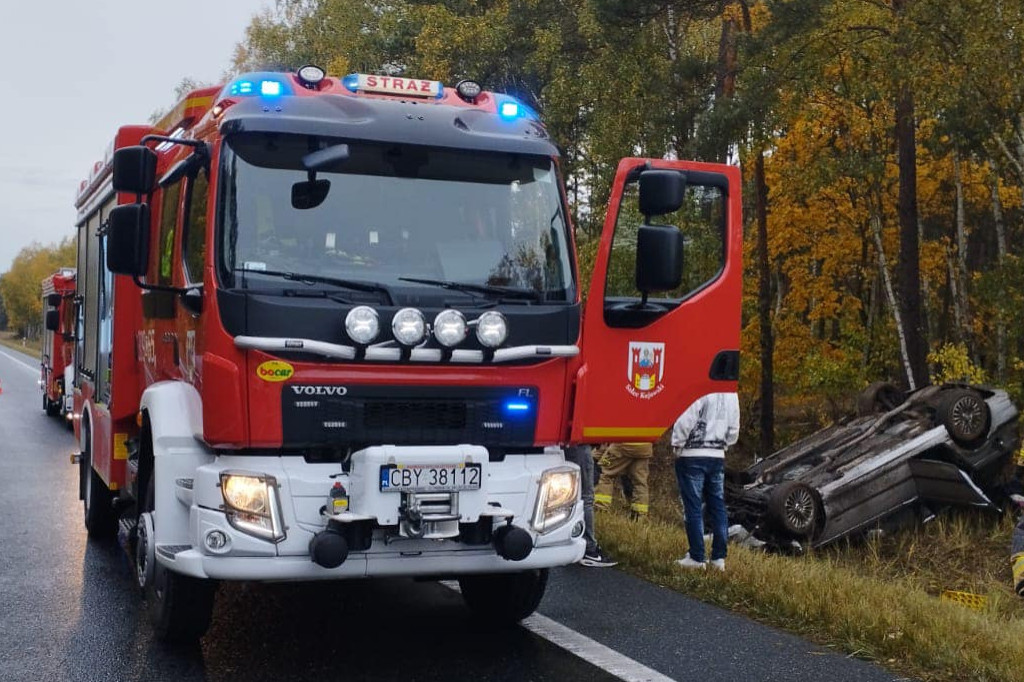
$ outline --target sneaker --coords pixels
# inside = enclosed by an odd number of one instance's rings
[[[579,564],[589,567],[611,567],[617,565],[617,562],[608,557],[599,547],[592,552],[587,552],[581,560]]]
[[[676,560],[676,564],[681,567],[687,569],[706,569],[707,565],[706,562],[701,562],[695,561],[688,553],[684,558]]]
[[[719,571],[725,572],[725,558],[721,559],[715,559],[710,562],[711,567]]]

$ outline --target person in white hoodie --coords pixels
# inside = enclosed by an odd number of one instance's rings
[[[724,466],[726,449],[737,442],[739,431],[739,406],[737,393],[710,393],[696,400],[675,422],[671,438],[671,445],[676,456],[675,471],[685,511],[685,525],[690,548],[686,556],[675,563],[690,570],[707,568],[704,541],[703,503],[706,499],[712,542],[711,566],[724,571],[727,552],[728,522],[724,497]]]

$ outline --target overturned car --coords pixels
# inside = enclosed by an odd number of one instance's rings
[[[858,416],[802,439],[741,471],[731,473],[726,487],[730,522],[741,524],[762,540],[782,546],[797,542],[819,547],[854,533],[946,505],[997,508],[991,494],[1002,484],[1009,460],[1018,445],[1017,410],[1004,390],[947,383],[904,393],[887,383],[870,385],[858,398]]]

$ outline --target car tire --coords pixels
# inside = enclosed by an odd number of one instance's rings
[[[768,507],[769,515],[777,526],[788,535],[798,538],[808,538],[815,532],[821,520],[822,514],[817,493],[809,485],[796,481],[785,481],[777,486],[770,496]]]
[[[474,614],[486,622],[504,626],[517,623],[535,611],[544,595],[548,578],[548,569],[539,569],[506,574],[474,575],[459,578],[460,589],[465,603]]]
[[[987,436],[991,425],[991,412],[983,397],[976,391],[965,388],[954,388],[943,392],[937,410],[937,421],[944,426],[954,442],[963,447],[972,448],[981,444]]]
[[[867,416],[892,410],[901,404],[904,399],[903,393],[889,382],[873,382],[857,396],[857,416]]]

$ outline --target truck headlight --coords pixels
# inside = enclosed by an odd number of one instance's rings
[[[225,505],[225,514],[230,524],[239,531],[277,543],[285,538],[281,515],[276,479],[270,475],[225,472],[220,475],[221,490]]]
[[[569,521],[580,495],[579,480],[579,468],[563,466],[545,471],[541,476],[538,495],[532,522],[534,529],[541,533],[546,533],[556,529]]]
[[[350,339],[359,344],[366,345],[372,342],[379,333],[379,319],[377,311],[368,306],[357,306],[347,314],[345,322],[346,331]]]
[[[401,344],[408,347],[415,346],[424,340],[426,333],[426,323],[422,313],[414,308],[404,308],[395,313],[392,322],[392,331],[395,339]]]
[[[497,311],[489,311],[482,314],[476,322],[477,326],[476,334],[480,343],[487,348],[496,348],[502,345],[507,338],[508,332],[507,322],[503,314]]]
[[[434,321],[434,335],[440,344],[449,348],[457,345],[465,339],[467,334],[467,321],[462,313],[453,309],[447,309],[439,312]]]

